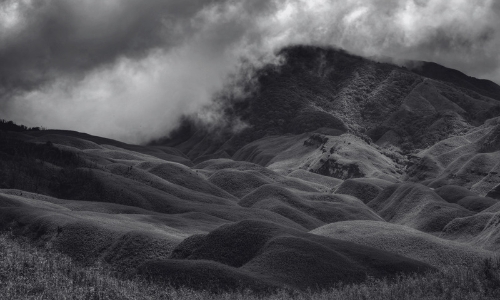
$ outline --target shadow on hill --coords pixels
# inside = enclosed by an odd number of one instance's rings
[[[423,272],[433,269],[428,265],[408,258],[372,248],[348,242],[326,238],[298,231],[267,222],[249,220],[218,228],[205,236],[195,236],[184,241],[173,251],[172,256],[180,266],[185,261],[185,268],[189,269],[193,261],[212,261],[227,266],[256,278],[284,286],[305,289],[322,289],[330,287],[341,282],[347,283],[360,282],[366,280],[367,276],[381,277],[392,276],[403,273]],[[172,269],[165,268],[164,272],[168,274]]]
[[[368,203],[368,206],[389,222],[407,226],[426,232],[440,233],[448,223],[456,218],[471,216],[472,212],[456,204],[448,203],[432,190],[422,185],[413,183],[405,183],[401,184],[395,184],[383,190],[378,196]]]
[[[312,194],[304,193],[295,193],[285,188],[274,185],[263,185],[252,192],[248,194],[239,201],[239,206],[265,209],[276,213],[296,222],[306,228],[311,229],[318,227],[327,223],[356,219],[373,220],[381,220],[379,216],[370,209],[361,203],[354,203],[344,200],[340,197],[334,200],[320,197],[307,197]]]
[[[494,253],[464,244],[443,239],[406,226],[384,222],[370,221],[346,221],[326,225],[320,228],[314,229],[311,233],[352,242],[399,254],[416,260],[424,262],[438,268],[445,268],[451,265],[458,265],[471,266],[488,258],[494,256]]]

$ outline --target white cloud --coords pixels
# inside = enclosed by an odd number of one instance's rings
[[[150,1],[129,0],[105,2],[95,0],[75,1],[48,0],[37,8],[27,2],[9,0],[0,9],[0,13],[8,16],[0,22],[0,49],[0,59],[11,67],[18,79],[30,81],[51,77],[49,81],[29,89],[21,87],[3,105],[0,117],[13,119],[26,125],[73,129],[133,142],[144,142],[164,135],[174,128],[180,115],[198,111],[212,100],[213,95],[223,87],[228,77],[238,70],[244,57],[257,65],[275,60],[273,51],[292,44],[327,45],[341,47],[356,54],[368,56],[392,56],[397,61],[408,59],[435,61],[476,76],[500,80],[500,3],[494,0],[276,0]],[[12,35],[16,23],[23,24],[21,34]],[[46,33],[50,26],[59,26],[51,35]],[[219,115],[211,113],[206,120],[216,120]],[[16,56],[20,49],[27,49],[23,56]],[[40,24],[45,24],[44,31],[39,30]]]

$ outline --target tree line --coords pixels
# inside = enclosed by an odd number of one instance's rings
[[[46,130],[46,128],[42,127],[28,127],[24,125],[19,125],[13,122],[14,121],[9,121],[2,119],[0,121],[0,130],[9,131],[19,132],[28,131],[35,131]]]

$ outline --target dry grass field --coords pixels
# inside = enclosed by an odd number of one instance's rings
[[[378,300],[415,299],[498,299],[500,292],[497,287],[500,283],[500,266],[498,261],[491,260],[479,263],[472,268],[460,266],[449,266],[440,271],[421,275],[398,276],[392,280],[382,280],[370,279],[362,284],[350,285],[342,285],[322,291],[297,291],[284,289],[258,293],[247,290],[222,291],[216,286],[203,290],[165,285],[144,277],[121,278],[103,266],[85,266],[77,263],[67,256],[45,249],[35,247],[25,240],[3,233],[0,237],[0,293],[4,299],[118,299],[174,299],[200,300],[205,299],[263,299],[276,300],[293,299],[297,300],[316,299],[374,299]]]

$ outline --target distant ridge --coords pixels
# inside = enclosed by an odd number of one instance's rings
[[[451,83],[458,87],[472,90],[480,94],[500,101],[500,86],[492,81],[484,79],[478,79],[467,75],[457,70],[445,67],[441,65],[431,62],[424,62],[415,68],[411,69],[411,71],[420,75],[437,80]]]

